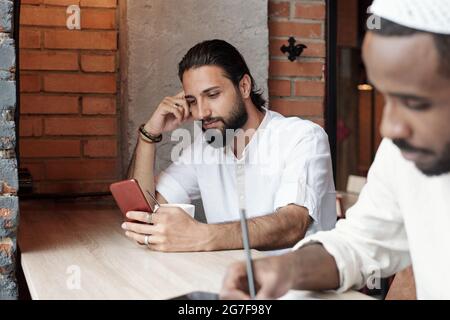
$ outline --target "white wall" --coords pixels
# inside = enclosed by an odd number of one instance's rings
[[[124,163],[126,168],[136,140],[136,131],[139,125],[147,120],[163,97],[175,94],[182,88],[176,72],[178,63],[190,47],[201,41],[216,38],[224,39],[236,46],[244,56],[259,87],[263,89],[267,98],[268,51],[267,0],[127,0],[127,12],[124,18],[127,26],[126,37],[126,51],[121,53],[126,55],[126,78],[122,85],[126,86],[122,118]],[[157,169],[163,168],[169,164],[170,145],[163,144],[158,153]]]

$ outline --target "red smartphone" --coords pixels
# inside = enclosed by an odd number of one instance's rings
[[[132,221],[125,216],[128,211],[136,211],[153,212],[151,207],[146,199],[142,190],[139,185],[137,180],[133,179],[130,179],[117,182],[110,185],[110,190],[117,204],[124,216],[127,221]]]

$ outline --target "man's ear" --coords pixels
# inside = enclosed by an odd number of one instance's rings
[[[247,74],[245,74],[240,81],[239,86],[240,91],[243,98],[245,99],[250,97],[252,84],[250,76]]]

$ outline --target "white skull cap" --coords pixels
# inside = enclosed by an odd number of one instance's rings
[[[370,12],[375,15],[401,25],[411,28],[427,32],[450,35],[450,0],[374,0],[372,5],[370,8]]]

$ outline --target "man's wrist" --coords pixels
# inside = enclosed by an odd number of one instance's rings
[[[143,127],[145,131],[146,131],[153,136],[158,136],[162,134],[162,132],[160,132],[148,126],[148,124],[145,124],[144,127]]]
[[[215,242],[214,231],[214,225],[212,224],[203,223],[199,223],[199,231],[197,234],[199,235],[199,239],[198,243],[202,246],[196,251],[213,251],[217,250]]]
[[[339,286],[339,271],[333,256],[329,254],[320,242],[315,241],[311,241],[294,251],[288,253],[289,256],[285,263],[296,266],[290,276],[292,287],[299,290],[336,290]]]
[[[138,132],[139,132],[141,138],[145,141],[149,143],[157,143],[161,141],[162,139],[162,134],[155,135],[145,129],[145,125],[143,123],[139,128]]]
[[[228,222],[226,223],[206,224],[207,228],[205,234],[205,238],[207,241],[208,251],[229,250],[242,249],[243,247],[242,241],[241,232],[240,222]]]
[[[284,264],[290,266],[297,266],[293,268],[290,268],[286,271],[288,271],[289,283],[291,288],[297,288],[297,289],[301,288],[304,282],[303,275],[301,268],[302,252],[299,252],[299,250],[295,250],[286,254]]]

